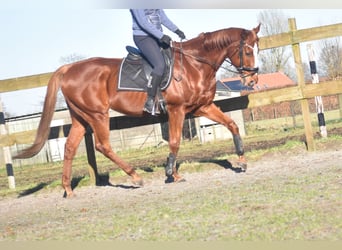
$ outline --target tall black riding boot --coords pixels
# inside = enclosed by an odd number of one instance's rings
[[[155,113],[155,98],[159,84],[160,84],[162,77],[153,73],[151,73],[149,81],[147,87],[147,92],[148,96],[144,106],[144,111],[152,114],[153,116]]]

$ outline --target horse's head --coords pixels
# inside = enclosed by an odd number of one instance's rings
[[[240,37],[240,41],[233,43],[229,47],[228,56],[231,62],[236,68],[241,78],[244,85],[252,86],[258,82],[258,69],[257,64],[258,44],[259,39],[257,35],[260,29],[260,23],[257,27],[251,30],[242,30]]]

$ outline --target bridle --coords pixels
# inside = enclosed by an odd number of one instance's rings
[[[259,68],[258,67],[254,67],[252,68],[243,66],[243,55],[244,57],[243,49],[245,46],[254,50],[253,51],[254,57],[256,57],[255,51],[254,47],[253,47],[245,42],[246,41],[241,40],[239,44],[239,49],[234,52],[231,56],[231,57],[234,56],[235,53],[239,52],[240,63],[240,67],[236,67],[232,64],[230,60],[226,59],[224,61],[228,63],[230,65],[235,67],[236,69],[237,71],[232,70],[223,66],[220,67],[231,72],[240,74],[240,77],[243,78],[254,75],[254,74],[258,73]],[[244,74],[244,72],[249,72],[246,74]]]
[[[222,65],[219,65],[216,63],[211,62],[205,58],[193,55],[184,51],[182,47],[182,40],[180,43],[180,47],[171,47],[173,48],[179,52],[181,56],[180,58],[181,62],[181,65],[183,65],[183,61],[182,56],[183,55],[190,57],[198,61],[209,65],[216,71],[220,68],[223,68],[231,72],[239,74],[241,78],[245,78],[249,76],[251,76],[257,73],[258,73],[259,68],[258,67],[254,67],[252,68],[243,66],[243,48],[246,46],[254,50],[254,49],[251,45],[247,44],[244,40],[240,40],[239,44],[239,48],[230,57],[234,56],[235,53],[239,52],[240,63],[239,67],[234,66],[231,62],[231,61],[226,58],[227,59],[223,60],[232,66],[236,67],[236,71],[230,69]],[[235,43],[233,43],[228,47],[235,45]],[[248,72],[246,73],[243,72]]]

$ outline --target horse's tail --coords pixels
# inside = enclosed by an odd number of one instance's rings
[[[16,159],[20,159],[29,158],[34,156],[40,152],[49,136],[50,130],[50,124],[53,117],[54,111],[56,105],[57,93],[60,87],[60,78],[62,75],[60,69],[54,72],[48,83],[47,88],[43,109],[41,117],[34,142],[31,146],[21,151],[12,158]]]

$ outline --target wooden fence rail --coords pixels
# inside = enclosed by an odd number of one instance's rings
[[[342,80],[336,81],[329,81],[318,84],[307,84],[303,90],[298,86],[289,87],[285,88],[253,93],[248,95],[215,101],[215,104],[224,112],[258,107],[266,105],[288,101],[292,101],[312,98],[318,95],[325,96],[337,94],[342,94]],[[149,117],[142,119],[139,117],[117,116],[110,118],[110,130],[129,128],[156,123],[164,122],[168,119],[165,117]],[[0,147],[9,146],[16,144],[30,144],[34,141],[36,130],[31,130],[27,131],[18,132],[7,135],[0,135]],[[67,124],[62,126],[51,127],[49,139],[55,139],[61,136],[67,136],[71,125]]]
[[[317,27],[299,30],[292,30],[288,32],[260,38],[259,45],[260,50],[274,48],[301,43],[315,40],[319,40],[327,38],[341,36],[342,34],[342,23]],[[294,19],[289,19],[290,22],[293,22]]]
[[[297,75],[298,82],[298,86],[262,92],[252,93],[246,96],[217,101],[215,102],[224,112],[241,109],[250,108],[287,101],[300,100],[301,102],[307,144],[309,150],[315,150],[307,100],[317,95],[324,96],[336,94],[342,94],[342,84],[341,80],[307,85],[304,82],[304,77],[301,60],[299,43],[304,42],[342,36],[342,24],[336,24],[299,30],[296,29],[295,19],[289,19],[289,23],[290,31],[275,35],[260,38],[259,47],[262,50],[278,47],[291,45],[293,52]],[[0,92],[6,92],[46,86],[52,73],[44,73],[44,74],[22,77],[12,79],[0,80]],[[120,116],[118,117],[112,117],[110,121],[110,129],[118,129],[144,125],[165,121],[166,117],[151,117],[147,119],[142,119],[135,117]],[[0,146],[8,146],[16,143],[27,144],[32,143],[36,132],[32,130],[0,137]],[[50,138],[55,138],[58,134],[53,131],[63,129],[65,137],[68,133],[69,125],[65,125],[62,127],[51,128]],[[90,166],[93,163],[89,162]],[[94,167],[96,168],[96,161]]]

